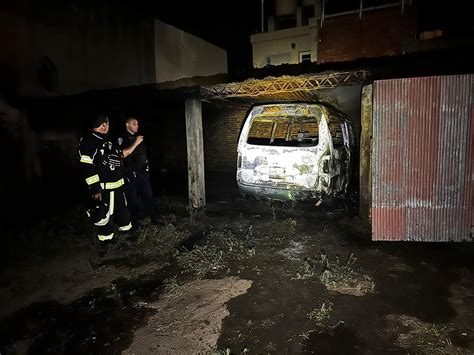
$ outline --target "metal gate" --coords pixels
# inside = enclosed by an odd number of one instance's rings
[[[473,214],[474,186],[474,102],[473,93],[474,75],[457,75],[376,81],[374,85],[373,108],[372,194],[372,240],[445,241],[473,241],[474,218]]]

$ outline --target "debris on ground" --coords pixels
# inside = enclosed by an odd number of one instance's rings
[[[246,258],[255,256],[255,249],[252,245],[251,241],[247,238],[236,237],[230,230],[223,231],[213,231],[207,232],[201,243],[196,244],[190,251],[186,249],[177,256],[178,265],[182,268],[185,273],[189,273],[198,279],[217,272],[228,267],[230,261],[240,261]]]
[[[438,324],[422,322],[416,318],[405,315],[388,315],[387,320],[392,323],[397,323],[401,324],[403,329],[398,331],[397,344],[403,348],[418,354],[441,354],[462,353],[457,351],[456,347],[454,347],[449,335],[454,329],[448,324]]]
[[[444,248],[428,245],[403,248],[397,243],[370,243],[370,233],[359,217],[340,216],[340,205],[329,206],[325,201],[320,208],[303,212],[247,204],[243,209],[223,211],[220,203],[216,212],[190,220],[185,207],[173,206],[161,214],[159,227],[145,218],[132,241],[119,234],[117,242],[104,257],[98,257],[97,245],[90,249],[89,242],[97,239],[82,211],[75,210],[78,215],[54,218],[21,226],[0,226],[0,233],[7,243],[17,242],[23,248],[15,261],[6,257],[0,290],[2,329],[10,334],[0,344],[6,353],[69,352],[79,349],[86,353],[164,353],[239,354],[252,353],[389,353],[441,353],[472,354],[474,347],[472,327],[472,248]]]
[[[284,220],[273,220],[261,223],[260,222],[257,226],[253,226],[252,231],[257,239],[268,239],[271,245],[279,245],[285,240],[290,240],[298,233],[296,228],[297,224],[296,219],[290,218]]]
[[[375,286],[374,281],[369,276],[362,273],[353,267],[357,260],[352,252],[346,262],[341,262],[337,256],[332,260],[322,251],[319,259],[315,258],[306,257],[298,270],[294,279],[309,279],[318,277],[328,290],[357,296],[362,296],[373,291]]]
[[[232,233],[237,234],[245,234],[251,226],[251,224],[249,220],[243,219],[238,219],[238,220],[227,223],[224,227],[224,229],[230,230]]]
[[[333,303],[329,301],[325,302],[323,302],[321,306],[318,308],[313,309],[309,314],[308,312],[308,317],[313,323],[319,327],[323,327],[327,325],[331,313],[333,309]]]
[[[174,276],[165,280],[164,279],[163,285],[165,293],[165,297],[169,297],[173,298],[178,296],[182,293],[183,289],[183,284],[179,282],[176,276]]]
[[[309,279],[314,277],[320,274],[320,264],[313,258],[305,257],[302,265],[298,270],[294,279]]]
[[[341,262],[337,256],[332,262],[327,255],[322,252],[320,261],[324,268],[324,270],[320,277],[320,281],[325,285],[328,290],[338,292],[344,294],[348,294],[356,296],[361,296],[374,291],[375,283],[368,275],[362,273],[354,268],[357,259],[352,252],[346,262]]]

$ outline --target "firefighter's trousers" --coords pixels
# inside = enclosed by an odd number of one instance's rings
[[[126,231],[130,230],[132,226],[128,208],[123,186],[112,190],[102,190],[102,202],[108,203],[109,209],[109,219],[107,223],[97,227],[97,234],[99,241],[104,241],[113,239],[115,230],[114,225],[118,228],[119,231]]]

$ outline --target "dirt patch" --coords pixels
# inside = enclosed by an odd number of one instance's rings
[[[233,277],[228,277],[217,280],[196,280],[181,286],[178,294],[174,291],[164,294],[158,302],[145,306],[155,310],[155,314],[150,317],[146,326],[137,330],[132,345],[123,353],[128,354],[137,354],[154,352],[159,353],[180,353],[187,354],[211,351],[215,346],[220,335],[222,320],[230,314],[225,304],[231,299],[245,293],[252,284],[250,280],[243,280]]]

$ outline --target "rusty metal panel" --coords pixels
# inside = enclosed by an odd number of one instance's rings
[[[474,197],[474,94],[473,89],[474,75],[457,75],[376,81],[374,85],[373,110],[372,193],[372,240],[447,241],[473,241],[474,211],[473,205]]]

